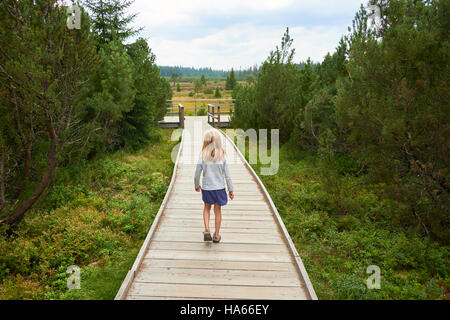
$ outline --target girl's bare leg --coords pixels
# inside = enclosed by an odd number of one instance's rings
[[[205,203],[204,206],[203,215],[205,228],[205,232],[208,231],[209,231],[209,227],[210,215],[211,204],[209,204]]]
[[[215,237],[219,237],[219,233],[221,225],[221,206],[217,204],[214,205],[215,223],[215,231],[214,235]]]

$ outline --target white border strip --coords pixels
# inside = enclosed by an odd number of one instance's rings
[[[257,181],[259,185],[263,191],[264,195],[268,201],[270,206],[274,213],[278,224],[282,230],[287,241],[290,250],[296,263],[297,270],[299,271],[310,298],[310,299],[314,300],[318,300],[318,299],[306,270],[300,256],[299,255],[280,216],[278,211],[264,185],[258,176],[237,147],[228,135],[221,130],[217,130],[220,132],[230,141],[234,148],[237,152],[243,161],[246,166]]]
[[[175,163],[170,183],[164,198],[161,204],[157,214],[148,233],[131,269],[128,272],[114,300],[123,300],[126,296],[129,289],[142,262],[146,252],[149,246],[150,242],[161,219],[162,213],[165,207],[172,190],[174,184],[177,171],[178,167],[179,160],[183,145],[184,137],[185,130],[183,128],[180,145]]]

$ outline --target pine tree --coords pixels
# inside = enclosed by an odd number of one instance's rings
[[[151,51],[145,39],[139,38],[137,41],[127,46],[127,52],[133,63],[133,72],[134,88],[136,92],[132,109],[123,113],[123,117],[118,122],[119,137],[123,145],[129,148],[135,149],[148,142],[152,139],[152,131],[157,125],[157,121],[162,119],[166,110],[166,100],[171,98],[171,90],[170,85],[167,80],[159,77],[159,69],[155,63],[155,56]]]
[[[219,87],[216,87],[214,95],[215,98],[220,98],[222,97]]]
[[[226,87],[225,85],[226,90],[233,90],[235,87],[237,83],[235,76],[235,73],[233,68],[232,67],[230,74],[227,76],[226,81]]]
[[[177,81],[180,77],[179,74],[175,73],[174,72],[171,76],[171,80],[173,83],[174,88]]]
[[[194,91],[196,95],[197,98],[198,95],[202,89],[203,88],[203,84],[201,80],[197,78],[197,79],[194,80]]]
[[[117,40],[113,40],[100,46],[99,54],[101,58],[101,63],[97,71],[83,89],[83,95],[85,98],[85,103],[88,107],[88,112],[84,118],[97,118],[103,130],[99,131],[97,136],[93,136],[92,139],[96,138],[104,143],[99,146],[109,148],[117,146],[120,129],[118,120],[122,119],[124,113],[133,110],[136,91],[134,87],[133,74],[134,69],[133,61],[127,53],[124,46]]]
[[[386,193],[396,203],[394,212],[402,223],[420,227],[424,233],[448,240],[450,235],[450,216],[444,213],[449,212],[449,174],[448,142],[450,138],[449,105],[450,96],[448,87],[450,71],[448,62],[449,24],[447,14],[450,6],[448,1],[433,1],[427,2],[411,0],[398,1],[379,1],[383,14],[382,29],[373,31],[367,29],[367,13],[363,8],[356,16],[349,42],[349,60],[347,67],[350,76],[338,82],[338,91],[336,99],[337,118],[340,125],[350,131],[348,141],[353,147],[352,153],[367,165],[370,179],[387,183]]]
[[[255,87],[256,92],[255,94],[256,106],[259,112],[258,121],[258,126],[264,128],[280,128],[280,140],[285,141],[289,138],[294,126],[294,118],[301,104],[301,100],[302,94],[299,80],[302,74],[297,65],[293,63],[294,50],[292,46],[293,39],[289,36],[289,29],[285,29],[287,30],[282,38],[281,47],[277,46],[275,51],[272,51],[262,66],[258,77],[258,81]]]
[[[57,0],[43,0],[41,1],[4,1],[0,7],[0,204],[0,221],[10,225],[19,222],[30,208],[41,198],[48,186],[58,165],[62,162],[67,161],[88,142],[92,127],[93,118],[84,122],[80,121],[80,114],[84,112],[84,106],[80,103],[79,92],[95,68],[98,61],[91,35],[88,15],[82,11],[81,29],[69,30],[66,25],[67,13],[65,8],[59,6]]]
[[[126,39],[138,33],[141,29],[136,30],[127,26],[136,18],[137,14],[125,15],[125,10],[132,5],[133,1],[125,0],[85,0],[84,3],[89,10],[93,23],[92,28],[97,37],[100,44],[108,42],[115,38],[122,42]]]

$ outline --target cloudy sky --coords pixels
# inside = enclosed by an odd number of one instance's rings
[[[156,56],[158,65],[177,65],[193,67],[210,67],[214,69],[246,68],[253,65],[262,63],[280,41],[285,29],[289,27],[291,36],[294,40],[293,45],[296,50],[295,61],[303,61],[309,57],[314,61],[321,61],[325,54],[334,50],[341,36],[345,34],[361,4],[366,4],[366,0],[228,0],[224,1],[214,0],[135,0],[129,11],[138,14],[133,25],[145,28],[139,35],[146,38]]]

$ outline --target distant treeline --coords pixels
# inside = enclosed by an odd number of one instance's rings
[[[231,70],[215,70],[211,68],[199,68],[176,66],[159,66],[160,70],[160,77],[171,77],[175,74],[182,78],[199,78],[203,75],[207,78],[216,78],[225,79],[229,74]],[[256,64],[255,66],[242,70],[235,70],[235,75],[238,80],[244,80],[247,75],[250,74],[257,75],[259,68]]]

